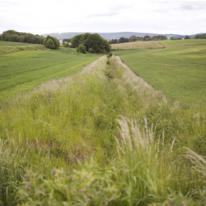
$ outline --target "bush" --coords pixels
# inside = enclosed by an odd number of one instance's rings
[[[59,40],[55,38],[50,36],[47,36],[47,37],[44,42],[45,47],[51,49],[58,49],[60,45],[59,41],[57,41]]]
[[[80,44],[77,48],[77,52],[84,53],[88,52],[86,51],[86,47],[82,44]]]

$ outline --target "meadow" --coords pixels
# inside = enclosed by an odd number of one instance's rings
[[[14,80],[17,86],[2,89],[1,97],[7,101],[1,101],[0,114],[0,206],[121,206],[175,206],[179,205],[192,206],[204,206],[206,201],[206,107],[199,102],[204,101],[204,95],[199,95],[200,100],[196,100],[199,88],[194,92],[191,88],[190,72],[184,76],[186,86],[183,90],[177,79],[175,85],[170,85],[168,79],[177,72],[180,65],[186,64],[190,61],[197,62],[197,56],[190,58],[188,52],[193,46],[194,52],[198,51],[200,62],[204,63],[204,47],[200,41],[195,42],[191,41],[185,42],[160,42],[168,46],[164,49],[142,48],[130,50],[115,50],[115,54],[119,55],[126,63],[125,65],[118,56],[101,56],[75,53],[72,49],[61,49],[57,51],[51,51],[40,48],[17,52],[10,52],[0,57],[6,61],[7,54],[13,64],[14,75],[7,83],[11,85]],[[164,64],[172,59],[176,69],[171,71],[165,66],[166,73],[159,78],[158,67],[153,63]],[[188,64],[188,69],[193,71],[195,81],[204,79],[204,72],[200,65],[201,76],[198,70]],[[146,60],[146,54],[150,55],[155,71],[146,71],[150,66],[150,62]],[[23,74],[19,78],[23,83],[25,90],[18,86],[18,71]],[[28,77],[32,77],[35,84],[30,84],[24,81]],[[157,77],[165,83],[159,84],[153,83]],[[144,69],[139,66],[140,62],[149,63]],[[182,55],[182,64],[178,64],[178,55]],[[172,88],[178,95],[171,94],[168,88]],[[186,91],[190,94],[190,100],[183,95]],[[22,66],[15,70],[16,61]],[[9,100],[3,95],[7,93],[11,96]],[[205,90],[203,81],[201,91]],[[185,50],[185,55],[179,54]],[[201,55],[199,50],[200,46],[202,50]],[[42,64],[46,67],[44,72]],[[36,71],[34,74],[31,66]]]
[[[170,98],[174,101],[176,100],[188,104],[205,104],[206,100],[206,60],[205,56],[206,50],[206,40],[173,40],[169,41],[161,41],[161,43],[153,42],[138,42],[134,44],[130,43],[119,45],[115,45],[113,46],[115,54],[119,55],[122,59],[136,74],[141,76],[155,88],[164,92],[165,95]],[[160,44],[163,48],[158,48]],[[148,43],[151,46],[148,49]],[[129,51],[128,48],[132,48]]]
[[[19,92],[24,92],[30,90],[35,87],[48,80],[66,76],[72,74],[79,71],[84,66],[88,64],[97,58],[97,56],[88,54],[86,55],[77,54],[75,50],[63,48],[58,51],[53,51],[45,49],[42,45],[36,45],[32,44],[20,43],[8,42],[0,41],[0,100],[5,99],[6,97],[14,95]]]

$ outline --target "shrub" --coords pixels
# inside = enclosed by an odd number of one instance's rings
[[[47,37],[44,42],[45,47],[51,49],[58,49],[60,45],[59,41],[57,41],[59,40],[55,38],[50,36],[47,36]]]
[[[88,52],[86,51],[86,47],[82,44],[80,44],[77,48],[77,52],[84,53]]]

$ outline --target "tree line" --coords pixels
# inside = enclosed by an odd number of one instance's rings
[[[132,36],[128,38],[122,37],[118,39],[114,39],[110,40],[110,42],[111,44],[120,43],[132,42],[137,41],[147,41],[162,40],[167,40],[167,37],[163,35],[160,35],[152,36],[147,35],[143,37],[136,36]]]
[[[76,48],[77,52],[86,53],[88,52],[93,53],[106,53],[110,52],[111,49],[110,44],[123,43],[127,42],[142,41],[149,41],[168,40],[167,36],[163,35],[159,35],[151,36],[147,35],[143,37],[133,36],[132,36],[128,38],[122,37],[118,39],[113,39],[109,41],[109,42],[98,34],[96,33],[83,33],[85,34],[81,34],[77,35],[70,39],[64,39],[62,44],[66,47]],[[0,40],[26,43],[41,44],[50,49],[57,49],[60,47],[60,43],[58,39],[54,37],[50,36],[37,35],[29,33],[22,32],[18,32],[13,30],[9,30],[4,32],[0,35]],[[202,33],[204,34],[198,34],[193,36],[189,36],[189,35],[183,37],[179,36],[169,38],[172,40],[189,39],[193,38],[194,39],[206,39],[206,33]]]
[[[143,37],[136,36],[132,36],[128,38],[122,37],[118,39],[113,39],[108,42],[111,44],[124,43],[128,42],[141,41],[154,41],[167,40],[168,38],[167,36],[163,35],[159,35],[151,36],[147,35]],[[187,35],[185,36],[174,36],[169,39],[173,40],[190,39],[206,39],[206,33],[204,34],[199,34],[192,36]]]
[[[18,32],[13,30],[9,30],[4,32],[3,33],[1,36],[1,40],[7,41],[20,42],[28,43],[39,44],[43,44],[45,37],[40,35],[35,35],[30,33]]]
[[[46,48],[53,49],[58,49],[60,45],[59,40],[51,36],[43,37],[45,36],[32,34],[31,33],[19,32],[13,30],[9,30],[4,32],[0,36],[0,40],[6,41],[19,42],[25,43],[40,44],[44,45]]]
[[[110,45],[108,41],[103,38],[98,34],[94,33],[86,33],[78,35],[75,36],[71,39],[64,40],[64,46],[67,46],[72,48],[76,48],[77,52],[86,53],[88,52],[93,53],[108,53],[110,50]],[[22,32],[18,32],[13,30],[9,30],[4,32],[0,36],[0,40],[7,41],[20,42],[24,43],[41,44],[50,49],[57,49],[60,47],[60,43],[58,39],[54,37],[50,36],[45,37],[45,36],[40,35],[36,35],[29,33]]]

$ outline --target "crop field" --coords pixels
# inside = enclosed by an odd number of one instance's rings
[[[115,50],[115,54],[119,55],[128,66],[133,69],[134,72],[144,78],[148,82],[155,88],[164,92],[164,94],[174,100],[192,104],[192,103],[205,104],[206,100],[206,40],[180,40],[174,41],[161,41],[161,45],[163,45],[163,48],[156,48],[150,49],[143,46],[139,49],[125,50],[124,43],[122,46],[123,50]],[[119,45],[118,49],[122,48]],[[144,42],[140,44],[144,45]]]
[[[0,41],[0,100],[17,93],[21,91],[25,91],[30,89],[50,79],[62,77],[72,74],[78,71],[84,66],[88,64],[94,60],[98,56],[86,54],[88,55],[77,54],[75,50],[63,48],[58,51],[52,51],[45,49],[40,45],[36,45],[21,43],[6,42]]]
[[[205,83],[206,41],[200,40],[189,40],[187,41],[161,41],[164,48],[146,48],[114,50],[112,55],[81,54],[70,48],[61,48],[55,51],[45,49],[37,45],[0,42],[1,51],[0,58],[0,194],[0,206],[148,206],[206,206],[206,108],[204,104],[206,87]]]
[[[137,42],[132,42],[122,43],[114,44],[112,45],[112,49],[117,50],[119,49],[124,50],[131,49],[129,50],[134,49],[158,49],[165,48],[165,46],[163,42],[157,41],[135,41]]]

